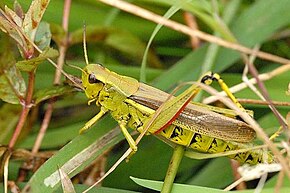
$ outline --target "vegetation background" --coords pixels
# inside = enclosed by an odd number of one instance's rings
[[[94,115],[98,112],[98,106],[87,106],[87,99],[83,93],[75,90],[65,78],[57,80],[55,73],[56,68],[45,59],[52,58],[58,64],[62,63],[84,67],[83,40],[83,26],[86,25],[87,49],[90,63],[100,63],[115,72],[132,77],[169,92],[181,82],[199,79],[202,73],[209,70],[220,73],[229,87],[242,82],[242,75],[245,65],[240,52],[221,46],[214,40],[209,41],[202,35],[193,39],[187,34],[163,26],[155,36],[153,32],[157,24],[148,19],[142,18],[95,0],[53,1],[42,1],[43,5],[49,2],[48,8],[41,7],[40,1],[23,0],[19,2],[25,14],[32,4],[35,15],[25,21],[38,26],[38,31],[33,27],[19,27],[21,33],[13,28],[4,28],[11,25],[1,13],[0,34],[0,98],[0,134],[2,174],[6,179],[9,175],[9,186],[14,187],[13,181],[21,181],[20,186],[30,185],[28,192],[51,192],[57,189],[61,191],[60,186],[48,187],[42,183],[60,167],[67,162],[72,167],[65,172],[74,177],[72,181],[76,184],[76,192],[83,190],[94,181],[116,162],[128,147],[114,121],[108,116],[100,121],[96,126],[82,136],[78,134],[79,129]],[[289,82],[289,47],[290,1],[285,0],[229,1],[184,0],[180,1],[152,0],[129,1],[145,9],[185,25],[228,41],[273,54],[267,58],[255,57],[254,64],[259,74],[267,73],[271,77],[265,82],[266,90],[272,100],[280,102],[275,105],[284,118],[289,110],[290,95],[286,93]],[[102,182],[102,192],[125,192],[132,191],[151,192],[146,187],[158,189],[155,181],[145,182],[139,179],[163,180],[172,154],[172,148],[155,137],[145,136],[138,148],[138,152],[131,159],[129,163],[124,162]],[[228,158],[197,160],[184,157],[178,172],[175,182],[189,185],[177,187],[176,192],[203,191],[218,192],[234,181],[235,173]],[[275,132],[281,125],[267,105],[245,103],[245,108],[255,111],[255,118],[268,135]],[[263,192],[272,192],[277,184],[277,179],[285,181],[280,190],[287,192],[290,187],[289,179],[283,178],[277,172],[265,185]],[[259,98],[251,89],[244,89],[234,95],[249,102]],[[81,72],[65,64],[63,70],[69,74],[80,77]],[[147,43],[153,38],[146,60],[146,68],[141,66]],[[31,43],[26,40],[29,36],[45,52],[40,54],[36,51]],[[1,0],[0,4],[2,11],[6,5],[13,10],[13,0]],[[259,181],[252,181],[245,184],[250,188],[255,188]],[[287,135],[282,135],[277,141],[288,141]],[[17,139],[12,137],[21,128],[21,133]],[[197,100],[202,101],[208,95],[204,93]],[[20,7],[16,6],[16,13],[21,15]],[[12,18],[18,18],[6,10]],[[140,178],[133,180],[129,176]],[[52,154],[56,155],[46,161]],[[257,144],[264,142],[257,140]]]

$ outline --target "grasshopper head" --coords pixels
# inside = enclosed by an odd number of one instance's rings
[[[82,82],[86,95],[90,100],[97,99],[99,95],[99,93],[103,88],[106,82],[105,81],[107,73],[105,68],[98,64],[89,64],[83,69],[82,78]]]
[[[114,90],[127,97],[132,95],[132,94],[136,93],[139,88],[139,84],[137,80],[133,78],[125,76],[118,75],[117,73],[113,72],[98,64],[89,64],[81,71],[83,71],[82,80],[83,86],[87,96],[92,101],[93,99],[97,99],[99,92],[103,89],[104,85],[108,85],[114,88]]]

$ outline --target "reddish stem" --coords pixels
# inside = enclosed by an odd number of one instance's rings
[[[26,120],[30,110],[31,106],[32,99],[34,87],[35,77],[35,71],[33,71],[29,73],[29,75],[28,86],[26,98],[24,102],[22,111],[16,127],[12,137],[10,140],[8,147],[11,148],[13,148],[14,147],[21,132]]]
[[[183,16],[187,26],[191,28],[191,29],[198,30],[198,26],[195,18],[194,15],[189,12],[184,12]],[[190,37],[191,45],[192,49],[195,49],[199,47],[200,45],[200,41],[198,37],[192,36],[188,36]]]
[[[236,181],[240,179],[241,177],[241,176],[238,172],[237,170],[240,165],[236,160],[230,160],[230,162],[234,178],[234,181]],[[243,190],[247,189],[246,183],[244,181],[240,183],[236,186],[237,191],[238,190]]]

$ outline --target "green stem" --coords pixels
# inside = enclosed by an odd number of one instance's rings
[[[185,150],[186,149],[182,146],[176,146],[174,149],[174,151],[169,165],[165,179],[163,185],[161,192],[162,193],[170,193],[172,189],[175,177],[178,170],[179,166],[184,154]]]

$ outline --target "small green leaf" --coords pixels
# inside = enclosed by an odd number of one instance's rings
[[[23,26],[22,25],[22,21],[23,22],[21,17],[18,16],[14,11],[10,9],[6,6],[5,9],[5,11],[10,20],[11,20],[19,27]]]
[[[0,9],[1,14],[0,15],[0,29],[5,33],[6,33],[14,39],[20,47],[24,50],[26,50],[27,46],[27,44],[23,35],[20,31],[20,27],[18,26],[14,23],[10,22],[7,18],[9,18],[9,17],[4,11]]]
[[[40,22],[39,26],[36,33],[35,40],[36,45],[42,50],[44,50],[49,47],[51,40],[51,36],[52,36],[50,31],[50,27],[49,23],[45,22]]]
[[[19,1],[15,0],[14,3],[13,7],[14,5],[14,10],[16,14],[17,14],[19,18],[24,18],[25,15],[24,14],[23,10],[21,6],[18,2]]]
[[[55,86],[51,88],[46,88],[38,91],[35,93],[34,98],[35,102],[33,103],[37,104],[45,100],[55,97],[60,96],[66,94],[72,93],[75,89],[69,86]]]
[[[58,56],[58,51],[51,48],[49,48],[45,50],[37,57],[33,58],[29,60],[25,60],[17,62],[16,65],[19,70],[29,72],[33,71],[40,63],[48,58],[54,58]]]
[[[4,101],[13,104],[19,104],[19,102],[20,98],[24,98],[26,91],[26,86],[21,74],[19,70],[14,66],[10,67],[10,68],[3,71],[2,72],[0,76],[0,98]]]
[[[26,92],[26,86],[21,74],[19,70],[15,67],[15,60],[14,58],[8,42],[7,38],[3,38],[4,36],[1,37],[0,46],[0,98],[5,101],[9,103],[15,104],[19,104],[19,98],[24,97]]]
[[[44,13],[49,3],[49,0],[34,0],[31,4],[29,8],[29,9],[25,15],[25,17],[23,23],[23,30],[24,32],[32,42],[33,40],[34,42],[35,38],[36,32],[41,20]]]

